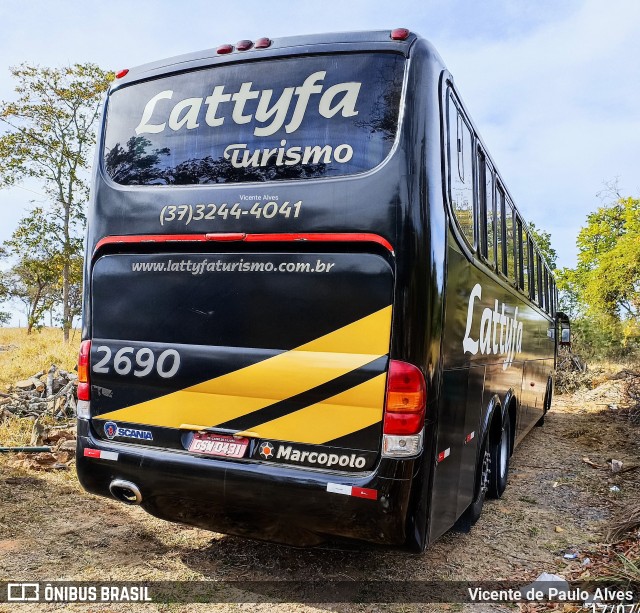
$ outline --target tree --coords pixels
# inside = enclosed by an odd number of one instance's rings
[[[628,198],[620,198],[613,203],[602,207],[587,217],[587,226],[580,231],[577,241],[579,250],[576,278],[583,292],[584,301],[595,311],[623,320],[636,327],[640,324],[640,199]]]
[[[541,255],[545,258],[551,270],[555,270],[556,268],[557,255],[556,250],[551,247],[551,237],[550,233],[543,230],[538,230],[534,223],[529,223],[529,232],[537,246]]]
[[[561,269],[558,273],[558,286],[561,298],[560,305],[577,322],[576,329],[580,331],[585,339],[591,339],[592,343],[605,349],[604,353],[614,355],[623,349],[627,352],[640,341],[640,199],[623,197],[615,191],[616,199],[600,207],[588,216],[586,226],[581,229],[577,238],[578,262],[574,269]]]
[[[27,321],[27,335],[35,328],[40,327],[43,314],[60,301],[60,289],[62,285],[62,276],[63,264],[62,256],[58,250],[57,226],[54,222],[48,221],[41,208],[36,208],[23,218],[9,240],[4,243],[4,252],[14,260],[14,265],[2,276],[7,298],[18,300],[24,304]]]
[[[55,251],[61,262],[62,308],[62,324],[65,342],[69,342],[69,333],[72,323],[72,267],[81,252],[81,235],[85,222],[84,209],[89,190],[86,176],[92,148],[95,143],[94,129],[100,110],[100,102],[114,74],[104,71],[94,64],[74,64],[60,69],[33,66],[26,64],[9,69],[17,82],[15,88],[17,98],[13,101],[0,103],[0,119],[6,130],[0,137],[0,186],[9,186],[30,178],[41,182],[43,190],[51,200],[47,222],[54,225]]]

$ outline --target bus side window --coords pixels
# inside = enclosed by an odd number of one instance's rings
[[[538,303],[540,307],[544,308],[543,280],[542,269],[542,260],[540,254],[536,251],[537,275],[537,285]]]
[[[530,256],[532,264],[531,271],[532,271],[531,288],[531,298],[533,302],[537,303],[539,299],[538,284],[538,274],[537,255],[534,244],[530,241]]]
[[[520,275],[518,279],[518,286],[526,295],[529,291],[527,269],[527,251],[525,246],[526,244],[526,234],[522,226],[522,219],[518,216],[516,216],[516,257],[518,260],[518,270],[520,271]]]
[[[478,148],[478,154],[477,159],[479,171],[479,183],[480,191],[479,195],[480,221],[479,225],[480,253],[484,257],[492,267],[495,262],[495,237],[494,216],[493,193],[493,172],[482,150]]]
[[[494,184],[493,173],[492,169],[485,160],[485,192],[487,241],[487,259],[493,267],[495,264],[495,226],[494,222],[495,212],[495,205],[493,196],[494,192],[493,188]]]
[[[505,272],[512,283],[516,282],[518,272],[516,268],[515,249],[514,216],[514,212],[513,205],[507,200],[505,210],[506,244],[506,258],[508,263]]]
[[[474,209],[472,145],[472,138],[470,129],[460,113],[452,97],[449,97],[449,151],[450,191],[451,201],[454,214],[461,231],[470,246],[474,246]]]
[[[549,273],[547,268],[545,265],[544,270],[544,287],[545,305],[545,309],[550,315],[551,311],[550,300]]]
[[[498,270],[506,274],[505,266],[504,239],[504,213],[505,199],[504,192],[500,184],[498,184],[496,192],[496,235],[497,257]]]
[[[528,297],[530,292],[529,283],[529,256],[528,235],[526,231],[522,226],[522,223],[519,219],[519,224],[521,229],[522,241],[522,288]]]

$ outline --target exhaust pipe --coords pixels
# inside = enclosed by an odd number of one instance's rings
[[[129,505],[139,505],[142,500],[142,496],[140,490],[134,483],[124,480],[116,479],[111,482],[109,486],[109,490],[113,497],[122,502]]]

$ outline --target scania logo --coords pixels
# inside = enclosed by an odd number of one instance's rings
[[[268,442],[263,442],[259,448],[259,452],[261,456],[265,459],[272,459],[274,455],[274,448],[272,444]]]
[[[130,438],[142,440],[153,440],[153,435],[151,431],[119,427],[115,422],[109,421],[104,424],[104,432],[109,439],[114,439],[115,437]]]
[[[104,431],[106,435],[109,439],[113,439],[116,435],[118,430],[117,424],[111,421],[104,423]]]

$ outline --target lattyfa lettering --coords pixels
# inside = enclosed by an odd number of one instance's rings
[[[514,357],[522,351],[523,323],[517,320],[519,307],[515,307],[513,318],[505,313],[506,307],[505,303],[500,303],[496,298],[494,308],[485,308],[482,312],[478,328],[474,326],[475,302],[482,299],[482,288],[480,284],[476,284],[470,293],[467,311],[466,327],[463,342],[463,352],[475,355],[480,351],[481,354],[493,354],[505,356],[503,367],[505,370],[513,363]]]
[[[243,82],[236,92],[225,92],[225,85],[216,85],[209,96],[204,99],[200,97],[185,98],[168,107],[166,101],[173,100],[173,90],[164,90],[152,97],[145,106],[139,124],[135,129],[136,135],[162,133],[168,127],[175,132],[183,128],[188,130],[198,128],[203,121],[210,127],[220,127],[230,115],[233,122],[240,125],[253,121],[257,124],[253,131],[255,136],[270,136],[279,131],[283,126],[292,104],[294,104],[291,118],[284,128],[287,133],[293,133],[300,127],[308,107],[317,100],[317,112],[328,120],[339,113],[344,117],[357,116],[356,104],[362,82],[342,82],[324,89],[323,81],[327,71],[318,71],[310,75],[298,87],[285,87],[279,97],[274,99],[274,89],[252,90],[253,82]],[[253,113],[246,111],[247,102],[257,99],[257,105]],[[154,114],[159,115],[164,121],[153,124]],[[203,105],[207,108],[202,118]]]

